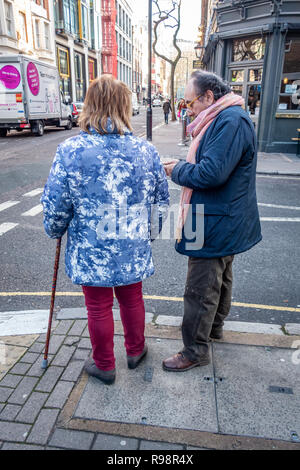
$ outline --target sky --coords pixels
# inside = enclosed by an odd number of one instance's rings
[[[201,19],[201,0],[182,0],[181,11],[181,27],[178,36],[179,39],[183,39],[187,40],[196,41],[197,37],[197,29],[200,23]],[[130,0],[133,7],[133,11],[135,12],[137,17],[144,18],[148,13],[148,0]],[[162,4],[168,0],[160,0]]]

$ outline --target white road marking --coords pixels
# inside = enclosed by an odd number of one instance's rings
[[[5,233],[12,229],[18,225],[20,224],[16,223],[3,223],[1,224],[0,225],[0,236],[1,236]]]
[[[19,203],[21,201],[7,201],[1,204],[0,205],[0,212]]]
[[[257,179],[258,178],[262,178],[279,179],[283,179],[300,180],[300,177],[295,176],[291,176],[287,175],[288,176],[276,175],[260,174],[256,174]]]
[[[43,188],[37,188],[27,193],[23,194],[24,197],[33,197],[42,193],[43,192]]]
[[[300,218],[293,218],[275,217],[261,217],[260,220],[262,221],[266,221],[283,222],[300,222]]]
[[[38,204],[29,210],[23,213],[22,212],[22,216],[34,216],[38,214],[43,211],[43,207],[42,204]]]
[[[260,206],[266,207],[279,208],[293,210],[300,210],[300,207],[296,206],[277,205],[275,204],[259,203],[257,204]]]

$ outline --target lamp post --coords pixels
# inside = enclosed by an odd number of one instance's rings
[[[152,109],[151,90],[152,82],[151,84],[152,74],[152,0],[148,0],[148,90],[147,119],[146,123],[147,127],[147,140],[152,142]]]
[[[205,46],[204,46],[199,43],[198,42],[194,48],[196,57],[201,60],[203,59],[204,54],[205,50]]]

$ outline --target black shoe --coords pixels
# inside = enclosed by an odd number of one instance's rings
[[[146,344],[141,354],[137,356],[131,356],[127,355],[127,360],[128,368],[131,369],[135,369],[145,357],[148,351],[148,348]]]
[[[222,340],[223,338],[223,330],[222,328],[218,328],[220,329],[211,330],[210,337],[212,339]]]
[[[94,362],[93,359],[89,358],[85,363],[84,368],[87,373],[91,376],[95,377],[100,380],[106,384],[111,384],[115,382],[115,375],[116,377],[115,369],[108,371],[104,371],[99,369]]]

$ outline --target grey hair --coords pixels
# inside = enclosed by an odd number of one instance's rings
[[[191,77],[193,80],[194,87],[197,95],[202,95],[206,93],[206,91],[211,90],[214,95],[214,99],[217,100],[226,94],[230,93],[232,91],[229,84],[220,77],[212,72],[203,71],[199,71],[192,72]]]

